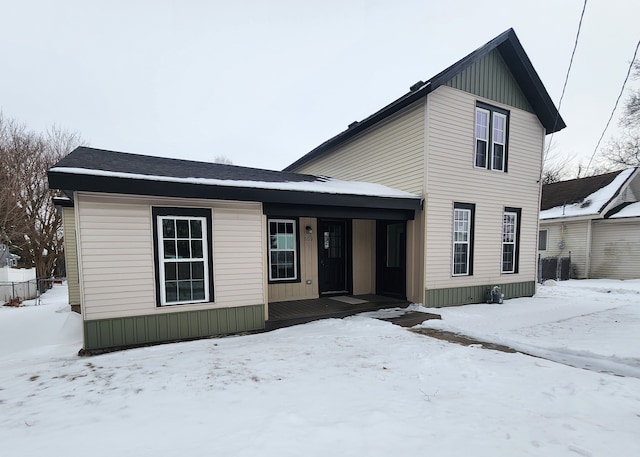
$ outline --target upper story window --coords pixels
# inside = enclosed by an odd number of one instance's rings
[[[155,234],[154,253],[156,258],[158,303],[161,306],[208,302],[213,301],[213,296],[211,242],[211,211],[204,209],[174,208],[159,208],[153,208]]]
[[[478,102],[476,105],[475,126],[475,166],[479,168],[485,168],[498,171],[507,171],[507,150],[508,124],[509,112],[483,103]]]
[[[296,229],[297,225],[296,220],[284,219],[269,219],[268,223],[269,249],[269,281],[274,282],[291,281],[298,281],[298,247],[296,233]]]

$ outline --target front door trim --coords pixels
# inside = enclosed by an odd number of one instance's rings
[[[343,295],[348,295],[352,294],[353,287],[352,256],[352,221],[349,219],[330,219],[317,219],[318,270],[318,290],[320,296]],[[338,265],[336,264],[337,260],[328,258],[325,243],[324,229],[331,225],[340,226],[343,234],[342,243],[342,262]],[[332,274],[341,273],[335,271],[335,267],[343,269],[345,275],[337,274],[343,280],[338,282],[337,278],[331,278]],[[328,262],[333,262],[334,267]]]

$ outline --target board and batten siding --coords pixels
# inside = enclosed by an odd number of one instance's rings
[[[420,100],[323,155],[291,171],[329,176],[338,179],[373,182],[421,195],[423,190],[424,138],[424,101]]]
[[[299,246],[300,282],[293,282],[279,283],[275,282],[268,285],[268,302],[276,302],[319,298],[318,285],[318,261],[317,236],[317,218],[302,217],[298,219],[298,232]],[[306,226],[310,226],[312,230],[311,234],[306,233]],[[268,252],[265,251],[266,262],[268,263]],[[268,249],[267,245],[264,249]]]
[[[81,301],[78,266],[76,231],[75,212],[73,207],[62,207],[63,229],[66,276],[68,291],[68,296],[69,304],[73,306],[80,305]]]
[[[590,278],[633,279],[640,279],[640,218],[623,219],[615,219],[594,221],[592,227],[592,244]]]
[[[427,96],[427,151],[425,212],[426,210],[425,285],[427,290],[462,288],[469,286],[533,282],[536,277],[537,242],[540,186],[539,182],[545,131],[535,114],[497,103],[454,88],[442,86]],[[474,167],[475,111],[477,100],[509,111],[508,148],[508,173]],[[453,210],[455,202],[475,204],[475,217],[473,275],[453,277],[452,272],[452,240]],[[501,240],[503,213],[505,207],[521,208],[521,230],[518,274],[501,274]]]
[[[571,256],[571,278],[582,279],[588,277],[586,267],[588,251],[589,235],[589,220],[582,220],[578,221],[552,222],[540,221],[540,230],[547,230],[547,250],[539,251],[541,258],[550,257],[564,257]]]
[[[128,196],[77,192],[75,198],[78,241],[81,275],[80,279],[84,320],[92,320],[127,317],[265,304],[264,287],[264,253],[261,204],[255,203]],[[214,303],[156,307],[152,206],[208,208],[212,210]]]

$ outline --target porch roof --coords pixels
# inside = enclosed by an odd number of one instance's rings
[[[414,211],[422,207],[422,200],[420,196],[374,183],[347,181],[312,175],[259,169],[229,165],[140,155],[83,147],[79,147],[57,163],[48,172],[50,188],[64,190],[71,198],[73,191],[83,191],[176,197],[252,201],[274,204],[332,207],[377,209],[382,210]]]

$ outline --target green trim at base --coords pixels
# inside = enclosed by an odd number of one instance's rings
[[[180,340],[194,339],[212,336],[264,329],[265,322],[264,317],[265,313],[264,305],[253,305],[249,306],[190,311],[84,321],[84,350],[104,349],[135,346]]]
[[[455,306],[468,304],[481,303],[486,302],[486,294],[489,289],[496,285],[500,286],[505,299],[521,297],[529,297],[535,295],[535,281],[527,281],[523,282],[503,284],[491,284],[450,288],[436,289],[425,289],[425,301],[424,303],[426,307],[438,307]]]

